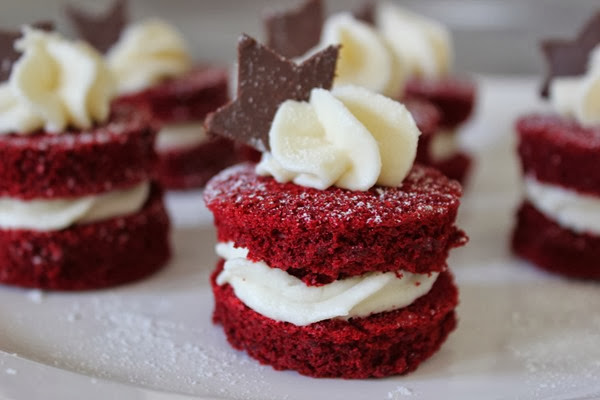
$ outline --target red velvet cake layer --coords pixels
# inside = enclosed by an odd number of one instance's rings
[[[31,135],[0,135],[0,197],[12,197],[26,200],[40,198],[78,197],[128,187],[150,178],[150,173],[156,160],[153,148],[155,133],[148,125],[148,120],[143,113],[132,112],[131,107],[117,107],[108,123],[99,127],[82,132],[69,132],[62,134],[39,133]]]
[[[211,279],[215,299],[214,322],[222,325],[230,344],[236,349],[243,350],[263,364],[267,364],[278,370],[290,369],[311,377],[338,377],[350,379],[361,379],[402,374],[415,370],[419,364],[436,352],[456,325],[455,308],[458,302],[458,293],[449,272],[441,273],[431,291],[407,307],[394,311],[376,314],[365,318],[331,319],[304,326],[298,326],[285,322],[279,322],[260,315],[246,306],[237,298],[229,285],[217,286],[215,280],[223,265],[221,260]]]
[[[430,138],[438,132],[441,118],[441,114],[438,108],[429,102],[427,101],[416,98],[408,98],[401,101],[406,107],[413,117],[421,133],[420,141],[424,138]]]
[[[469,118],[473,111],[475,103],[476,91],[475,85],[471,82],[448,77],[447,79],[437,80],[414,79],[407,82],[405,97],[414,97],[426,100],[435,105],[441,112],[440,126],[446,128],[453,128],[464,122]]]
[[[290,183],[282,184],[269,177],[256,176],[253,164],[243,164],[225,170],[210,181],[203,195],[207,205],[214,215],[219,241],[224,242],[232,241],[236,246],[249,249],[249,260],[265,261],[269,266],[282,269],[311,285],[323,284],[346,277],[364,274],[369,271],[394,271],[403,270],[419,273],[445,270],[449,249],[466,244],[466,236],[454,224],[460,202],[461,188],[457,182],[449,180],[436,170],[416,165],[399,188],[376,187],[364,192],[354,192],[333,187],[326,190],[319,190],[300,186]]]
[[[190,148],[180,149],[159,153],[156,171],[156,177],[163,187],[170,189],[187,189],[204,186],[213,176],[225,168],[234,164],[238,161],[238,155],[233,144],[230,140],[223,138],[206,139],[206,141]]]
[[[529,115],[520,119],[516,125],[519,138],[518,152],[521,160],[523,170],[525,175],[532,175],[538,180],[545,183],[555,184],[581,192],[600,196],[600,127],[588,128],[582,126],[573,120],[554,115]]]
[[[151,196],[144,208],[136,214],[83,225],[77,225],[60,231],[42,232],[27,230],[0,230],[0,283],[33,288],[60,290],[73,290],[96,289],[120,284],[139,279],[149,275],[165,265],[170,256],[169,237],[169,222],[162,200],[162,193],[154,188]]]
[[[517,223],[512,240],[512,246],[515,253],[548,271],[575,278],[600,280],[600,237],[589,234],[579,234],[560,226],[540,212],[528,202],[524,202],[519,210]]]
[[[117,103],[132,104],[149,111],[153,118],[161,124],[195,121],[202,121],[210,113],[228,101],[228,71],[224,68],[205,67],[195,69],[183,76],[167,80],[142,91],[122,96],[117,99]]]

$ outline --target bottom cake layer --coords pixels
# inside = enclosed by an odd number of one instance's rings
[[[233,143],[226,139],[218,138],[206,141],[190,148],[171,150],[159,154],[156,170],[156,178],[164,188],[178,190],[197,188],[203,187],[210,178],[225,168],[234,164],[238,161],[238,155]]]
[[[64,230],[44,232],[25,230],[0,230],[0,283],[24,287],[57,290],[78,290],[95,289],[112,286],[136,280],[151,274],[165,265],[170,256],[169,233],[169,220],[164,207],[161,192],[154,188],[148,201],[144,208],[135,214],[94,223],[74,226]]]
[[[407,307],[399,310],[376,314],[363,318],[325,320],[305,326],[297,326],[290,323],[274,321],[257,313],[243,304],[236,296],[229,285],[217,286],[215,279],[222,269],[224,261],[220,261],[211,279],[215,302],[213,321],[222,325],[229,342],[234,348],[245,351],[253,358],[278,370],[295,370],[304,375],[315,377],[339,377],[349,379],[359,379],[404,374],[416,369],[419,364],[437,351],[457,323],[454,310],[458,302],[458,291],[449,272],[441,273],[430,292]]]
[[[580,234],[562,227],[537,210],[530,202],[524,202],[518,212],[517,219],[517,225],[513,234],[512,247],[516,254],[546,270],[570,277],[582,279],[600,279],[600,237],[588,234]]]

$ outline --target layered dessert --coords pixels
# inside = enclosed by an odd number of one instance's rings
[[[170,255],[168,239],[169,221],[163,206],[161,191],[152,184],[151,178],[155,157],[153,149],[155,134],[144,114],[120,104],[111,109],[110,103],[115,93],[115,83],[100,54],[86,43],[69,41],[56,33],[25,27],[21,33],[2,33],[2,43],[10,44],[3,52],[4,81],[0,85],[0,283],[35,288],[63,290],[95,289],[119,284],[144,277],[164,266]]]
[[[66,10],[80,36],[105,54],[108,65],[117,78],[118,103],[131,105],[148,110],[159,130],[156,145],[158,156],[156,176],[162,185],[169,189],[186,189],[203,186],[209,178],[222,169],[238,160],[233,144],[228,139],[208,137],[202,125],[206,115],[228,101],[227,69],[194,64],[182,35],[173,27],[162,20],[154,19],[128,24],[126,1],[118,0],[104,15],[91,15],[72,7]]]
[[[589,279],[600,279],[600,178],[597,173],[600,169],[600,14],[597,14],[574,41],[550,40],[543,43],[543,49],[549,65],[548,74],[542,89],[542,95],[547,97],[554,109],[554,113],[526,115],[517,122],[518,150],[524,176],[524,200],[518,212],[517,223],[513,236],[512,245],[515,253],[546,270],[574,278]]]
[[[203,196],[214,217],[218,238],[216,250],[220,258],[211,280],[215,299],[214,322],[222,325],[231,346],[278,370],[290,369],[312,377],[366,378],[408,373],[436,352],[456,325],[455,309],[459,296],[446,262],[450,249],[466,244],[466,236],[455,225],[462,187],[432,168],[414,164],[420,132],[410,112],[399,102],[357,86],[341,86],[331,90],[340,47],[330,46],[298,65],[244,35],[239,42],[239,70],[237,99],[208,117],[207,129],[254,147],[263,153],[259,164],[245,163],[226,169],[209,182]]]
[[[417,161],[436,167],[453,179],[464,181],[471,164],[471,158],[460,149],[457,136],[461,127],[469,118],[473,111],[475,100],[475,85],[470,81],[452,76],[452,42],[449,30],[438,22],[403,9],[392,3],[368,3],[360,11],[353,13],[347,12],[335,14],[325,18],[322,1],[308,0],[295,9],[269,13],[265,19],[268,42],[276,51],[287,56],[303,59],[332,44],[341,44],[341,49],[334,86],[352,84],[364,87],[387,96],[400,99],[408,105],[427,103],[436,109],[435,125],[433,130],[427,129],[421,138]],[[428,119],[427,128],[431,127],[432,120]]]

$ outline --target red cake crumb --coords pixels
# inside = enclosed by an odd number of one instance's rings
[[[163,205],[161,192],[154,187],[151,196],[144,208],[136,214],[83,225],[78,225],[60,231],[42,232],[27,230],[0,230],[0,283],[32,288],[60,290],[75,290],[96,289],[121,284],[142,278],[149,275],[165,265],[170,256],[169,237],[169,220]]]
[[[405,96],[420,98],[428,101],[438,107],[441,112],[440,126],[447,128],[454,128],[467,120],[473,112],[475,101],[475,95],[476,89],[474,84],[469,81],[460,80],[453,78],[446,78],[448,79],[437,80],[413,79],[408,82],[405,91]]]
[[[258,177],[254,171],[255,165],[246,163],[227,169],[211,180],[203,194],[208,207],[214,213],[219,242],[232,241],[235,245],[249,250],[249,260],[265,261],[269,266],[282,269],[311,285],[325,284],[341,278],[363,274],[368,271],[392,271],[403,270],[419,273],[445,270],[449,249],[466,244],[466,236],[454,224],[460,202],[461,188],[457,182],[449,180],[436,170],[418,165],[414,167],[400,188],[376,187],[364,192],[354,192],[334,187],[324,190],[303,187],[290,183],[282,184],[269,177]]]
[[[53,134],[41,132],[31,135],[0,135],[0,197],[9,197],[27,200],[36,198],[47,199],[63,197],[77,197],[125,188],[148,179],[156,159],[153,147],[155,133],[153,129],[149,128],[147,116],[142,112],[132,112],[131,107],[116,106],[107,124],[82,132],[71,131],[61,134]]]
[[[552,115],[531,115],[520,118],[516,125],[519,138],[518,152],[520,157],[524,174],[533,176],[539,181],[558,185],[585,193],[600,196],[600,126],[589,128],[584,127],[574,120]]]
[[[156,177],[163,187],[169,189],[187,189],[204,186],[208,181],[212,177],[225,168],[234,164],[238,161],[238,154],[236,153],[234,144],[230,140],[223,138],[212,138],[190,148],[172,150],[165,152],[159,153],[158,161],[156,169]]]
[[[600,237],[589,234],[580,234],[562,227],[537,210],[531,203],[524,202],[519,210],[517,218],[517,225],[513,234],[512,247],[515,253],[542,268],[551,272],[574,278],[600,280]]]
[[[142,91],[122,96],[117,99],[117,103],[132,104],[146,110],[161,124],[195,121],[203,121],[207,114],[215,110],[228,101],[228,72],[225,68],[199,67],[183,76],[167,80]]]
[[[215,302],[213,321],[222,325],[230,344],[236,349],[243,350],[261,363],[270,365],[277,370],[291,369],[312,377],[337,377],[349,379],[359,379],[404,374],[416,369],[419,364],[436,352],[456,325],[455,308],[458,302],[458,293],[449,272],[441,273],[429,293],[407,307],[394,311],[376,314],[363,318],[325,320],[305,326],[298,326],[285,322],[279,322],[260,315],[246,306],[237,298],[229,285],[218,286],[215,281],[223,266],[221,260],[211,278]]]

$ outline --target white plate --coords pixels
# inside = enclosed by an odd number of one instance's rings
[[[179,227],[173,235],[176,257],[168,268],[143,282],[111,290],[76,294],[52,293],[5,288],[0,289],[0,356],[0,397],[25,399],[48,398],[103,399],[112,398],[161,399],[180,398],[174,394],[220,399],[351,399],[524,398],[564,399],[600,397],[600,289],[597,284],[568,281],[545,274],[511,257],[507,242],[519,196],[518,167],[514,157],[512,126],[516,113],[537,108],[535,85],[530,79],[481,78],[482,99],[477,117],[462,139],[478,156],[477,170],[464,199],[460,223],[472,238],[469,246],[456,251],[450,260],[461,290],[460,325],[439,352],[411,375],[378,380],[353,381],[305,378],[294,372],[276,372],[229,348],[220,327],[213,326],[210,319],[213,303],[207,278],[217,258],[213,255],[214,234],[208,213],[202,208],[199,193],[171,195],[168,201]]]

